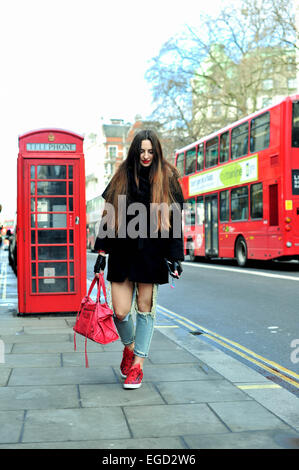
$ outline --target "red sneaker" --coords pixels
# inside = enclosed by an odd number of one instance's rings
[[[141,386],[143,377],[143,372],[139,364],[138,364],[133,367],[132,366],[130,370],[125,381],[124,382],[123,387],[126,389],[133,389],[138,388]]]
[[[122,378],[126,378],[132,365],[134,358],[134,352],[131,350],[126,346],[125,347],[123,351],[123,356],[122,361],[120,365],[120,373],[122,377]]]

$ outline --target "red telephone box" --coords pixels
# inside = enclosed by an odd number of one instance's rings
[[[26,133],[19,137],[17,214],[17,248],[18,306],[20,314],[76,312],[86,291],[86,220],[85,197],[85,173],[83,147],[83,137],[74,133],[57,129],[44,129]]]

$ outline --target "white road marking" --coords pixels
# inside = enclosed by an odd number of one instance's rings
[[[211,265],[207,265],[199,263],[197,264],[198,263],[183,262],[182,264],[186,266],[190,266],[198,268],[209,269],[219,270],[233,272],[243,274],[248,274],[258,276],[281,279],[286,280],[290,280],[299,282],[299,277],[295,277],[286,275],[282,275],[276,274],[253,271],[246,269],[231,268],[227,267]],[[299,266],[298,268],[298,273],[299,271]]]

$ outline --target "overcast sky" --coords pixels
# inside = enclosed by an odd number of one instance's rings
[[[0,19],[0,116],[1,129],[0,202],[3,206],[0,220],[12,215],[16,204],[16,164],[18,149],[18,135],[33,129],[54,127],[68,129],[83,135],[97,131],[102,116],[107,123],[112,118],[122,118],[126,121],[133,121],[136,113],[146,118],[152,110],[150,88],[144,77],[150,59],[158,53],[163,43],[187,24],[199,26],[201,12],[212,13],[218,10],[221,0],[212,0],[205,2],[198,0],[110,0],[6,0],[1,0]]]

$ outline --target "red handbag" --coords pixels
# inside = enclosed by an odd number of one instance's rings
[[[76,333],[85,336],[85,355],[86,367],[89,367],[87,355],[87,338],[101,344],[106,344],[115,341],[119,338],[113,319],[113,312],[109,307],[107,301],[105,283],[103,274],[100,274],[99,280],[96,276],[91,284],[87,295],[82,299],[80,308],[76,318],[76,322],[73,328],[74,332],[74,348],[76,351]],[[90,297],[93,288],[96,283],[98,288],[96,303]],[[101,289],[102,287],[105,299],[105,303],[101,304],[100,301],[100,295]]]

